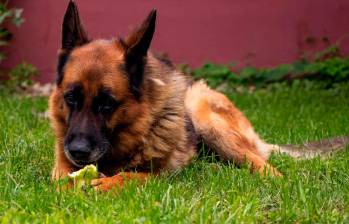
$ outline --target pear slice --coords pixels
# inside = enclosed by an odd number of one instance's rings
[[[83,168],[79,170],[68,174],[68,176],[74,183],[74,187],[81,189],[83,187],[89,186],[90,185],[92,180],[99,177],[98,172],[98,171],[96,166],[91,164],[92,165],[88,165]]]

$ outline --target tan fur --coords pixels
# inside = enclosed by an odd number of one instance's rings
[[[82,83],[89,94],[85,98],[87,103],[97,93],[97,89],[102,86],[112,89],[115,96],[123,101],[123,105],[114,113],[107,126],[111,128],[122,122],[128,122],[129,126],[119,135],[114,144],[115,148],[110,156],[117,159],[127,155],[133,155],[127,164],[112,164],[108,169],[115,171],[126,168],[142,168],[150,166],[156,171],[160,169],[176,169],[187,164],[195,154],[195,148],[187,144],[187,134],[185,128],[185,119],[184,96],[187,82],[186,77],[164,66],[150,54],[148,59],[147,72],[143,88],[144,93],[141,102],[136,102],[129,91],[126,75],[117,73],[118,67],[122,62],[123,53],[113,41],[96,41],[74,51],[65,71],[65,76],[61,85],[54,90],[50,98],[50,112],[51,122],[56,135],[56,161],[52,176],[55,180],[64,176],[75,169],[64,156],[63,149],[63,140],[67,130],[68,109],[63,100],[65,89],[77,82]],[[172,75],[165,73],[173,73]]]
[[[157,174],[162,171],[178,170],[188,164],[197,153],[196,145],[201,138],[210,149],[217,152],[223,160],[234,162],[239,165],[246,163],[251,164],[251,171],[277,176],[282,175],[266,161],[272,151],[281,151],[290,147],[281,147],[268,144],[261,140],[246,117],[226,96],[209,88],[203,81],[192,83],[187,76],[175,70],[168,61],[160,59],[147,51],[155,28],[156,10],[152,11],[142,25],[125,39],[89,41],[80,21],[75,3],[70,1],[63,24],[63,44],[59,56],[61,63],[58,67],[59,75],[57,85],[50,97],[49,106],[51,124],[55,134],[55,162],[51,178],[55,180],[65,177],[68,173],[80,169],[74,160],[68,159],[64,151],[64,141],[70,126],[68,119],[70,112],[81,113],[74,121],[79,127],[79,131],[84,131],[90,125],[93,131],[99,131],[101,120],[111,136],[103,138],[100,142],[108,141],[108,148],[96,160],[87,160],[87,162],[96,161],[100,172],[108,176],[93,181],[94,186],[100,190],[107,190],[114,186],[122,186],[125,180],[134,179],[144,181],[150,173]],[[93,111],[93,102],[101,91],[107,90],[108,97],[118,100],[119,106],[107,115]],[[63,96],[77,84],[82,92],[83,102],[79,108],[69,106]],[[134,92],[132,78],[141,81]],[[337,144],[341,146],[349,141],[347,138]],[[86,146],[92,153],[97,151]]]
[[[185,105],[189,115],[193,122],[196,132],[203,137],[204,141],[218,153],[223,159],[241,164],[245,162],[251,163],[253,171],[258,171],[262,174],[269,172],[274,175],[280,175],[278,171],[269,165],[266,161],[265,155],[261,153],[261,144],[262,142],[254,131],[250,123],[242,113],[222,94],[210,89],[207,85],[202,82],[194,83],[186,92]]]
[[[278,175],[280,174],[265,161],[267,156],[260,152],[263,144],[247,119],[224,95],[210,89],[202,82],[196,83],[189,87],[187,77],[175,70],[166,66],[150,54],[148,56],[148,61],[143,89],[143,96],[140,102],[136,102],[127,88],[128,82],[125,74],[121,74],[118,68],[123,62],[123,52],[116,41],[95,41],[74,50],[66,67],[65,74],[62,84],[53,91],[50,98],[50,118],[56,137],[56,160],[52,175],[52,179],[58,179],[77,169],[68,161],[63,152],[63,142],[67,129],[68,108],[63,101],[63,95],[67,88],[75,83],[82,83],[88,94],[85,98],[87,104],[91,103],[90,99],[97,94],[97,90],[102,87],[113,89],[113,94],[124,103],[113,115],[106,125],[111,129],[120,123],[128,122],[127,129],[123,130],[113,144],[113,148],[108,159],[115,162],[101,167],[101,172],[112,174],[124,169],[151,170],[155,172],[178,169],[188,164],[196,154],[196,147],[190,140],[189,134],[186,129],[187,121],[185,116],[187,113],[195,128],[196,134],[202,136],[205,142],[219,153],[223,159],[242,164],[246,160],[252,165],[252,169],[264,174],[266,167],[273,174]],[[120,157],[129,159],[120,161]]]
[[[124,169],[129,170],[143,170],[156,173],[163,171],[176,170],[188,164],[197,153],[195,142],[191,141],[191,133],[187,129],[188,122],[193,124],[196,135],[202,138],[209,148],[213,149],[225,160],[234,162],[239,165],[246,162],[251,165],[252,171],[262,174],[281,175],[277,170],[267,163],[267,159],[272,151],[280,151],[285,148],[268,144],[261,140],[246,117],[227,97],[220,93],[211,89],[202,81],[188,85],[189,81],[186,76],[162,63],[149,52],[148,61],[142,88],[143,94],[141,100],[137,102],[127,87],[128,83],[127,77],[119,68],[123,62],[123,52],[117,41],[96,41],[78,48],[73,52],[71,61],[67,65],[64,78],[62,84],[53,91],[50,98],[50,116],[56,139],[55,151],[56,157],[55,164],[52,174],[52,179],[58,179],[77,169],[69,161],[63,152],[63,141],[67,131],[67,119],[69,111],[63,100],[63,94],[69,86],[77,82],[82,83],[88,93],[85,97],[87,104],[92,103],[88,100],[93,97],[101,87],[111,89],[114,96],[123,101],[121,107],[114,112],[107,125],[110,129],[121,123],[128,123],[127,129],[121,131],[113,143],[111,152],[108,156],[111,162],[100,167],[102,172],[112,175]],[[115,179],[110,179],[111,183],[116,183]],[[105,178],[102,182],[109,186]]]

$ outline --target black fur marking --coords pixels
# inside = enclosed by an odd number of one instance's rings
[[[93,99],[92,108],[95,114],[101,114],[109,118],[112,114],[121,104],[121,102],[116,99],[111,95],[109,90],[103,90],[99,92],[98,96],[97,96]]]
[[[185,126],[187,134],[187,137],[189,145],[195,145],[195,146],[199,144],[200,142],[199,137],[195,131],[195,129],[193,123],[188,114],[185,114],[185,122],[186,120]]]
[[[74,84],[69,87],[69,90],[64,93],[64,98],[66,103],[70,109],[72,111],[76,110],[80,110],[82,109],[84,97],[83,88],[80,84]]]
[[[130,89],[130,90],[138,100],[141,96],[141,88],[140,90],[141,85],[143,82],[144,72],[144,68],[145,62],[143,62],[147,59],[140,58],[142,59],[131,58],[127,58],[126,61],[125,65],[125,69],[127,73],[129,75]]]
[[[57,71],[56,85],[60,85],[63,79],[64,71],[64,67],[69,58],[70,53],[76,46],[80,46],[85,44],[89,42],[87,35],[80,21],[78,10],[76,4],[72,1],[70,1],[65,14],[62,26],[62,41],[61,45],[62,53],[61,52],[58,58]]]
[[[143,82],[146,63],[147,63],[147,53],[151,43],[155,29],[156,14],[156,10],[152,10],[147,18],[136,32],[132,34],[130,38],[133,43],[126,43],[125,62],[125,70],[129,76],[130,86],[130,90],[135,96],[138,100],[141,96],[141,86]]]
[[[127,56],[136,57],[145,57],[150,46],[155,30],[156,15],[156,11],[154,8],[150,13],[147,18],[140,27],[133,35],[136,35],[136,41],[130,45],[126,52]]]
[[[80,21],[79,13],[76,4],[72,1],[70,1],[64,17],[62,29],[62,49],[68,50],[72,50],[74,47],[83,45],[84,44],[89,42],[89,40],[85,31]]]
[[[70,53],[66,52],[62,53],[58,56],[57,71],[56,84],[59,85],[60,85],[63,79],[64,69],[65,64],[66,64],[69,59]]]

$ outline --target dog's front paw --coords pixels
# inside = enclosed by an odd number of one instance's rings
[[[109,177],[105,177],[92,180],[91,184],[94,189],[98,191],[108,191],[113,188],[122,188],[124,185],[124,177],[120,175],[114,175],[116,176]]]

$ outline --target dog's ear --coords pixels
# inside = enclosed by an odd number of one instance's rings
[[[155,29],[156,15],[156,11],[154,8],[150,13],[146,19],[142,24],[142,25],[135,30],[126,38],[125,43],[127,47],[126,54],[127,57],[138,57],[143,58],[141,57],[147,56],[146,55],[151,43]]]
[[[62,37],[61,50],[59,55],[58,62],[57,70],[58,74],[56,82],[59,85],[63,78],[63,68],[68,59],[70,53],[75,47],[80,46],[89,42],[88,36],[83,27],[81,23],[79,15],[77,6],[73,0],[70,0],[66,11],[64,17],[62,28]]]
[[[156,11],[157,10],[153,9],[145,20],[140,27],[139,27],[128,36],[123,43],[125,50],[124,56],[125,58],[125,69],[129,76],[130,82],[131,91],[135,94],[136,97],[140,97],[140,87],[142,83],[143,79],[144,68],[147,59],[146,56],[152,40],[155,29],[156,15]]]
[[[81,23],[77,6],[74,2],[75,1],[70,0],[70,1],[65,14],[62,27],[62,49],[67,50],[72,50],[74,47],[83,45],[89,41],[87,34],[84,29]]]

